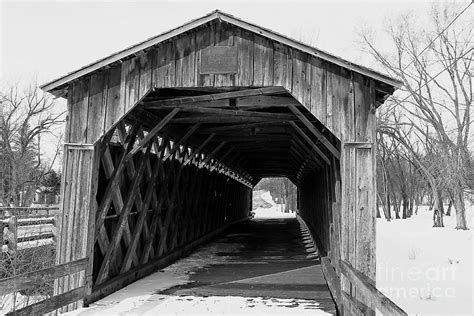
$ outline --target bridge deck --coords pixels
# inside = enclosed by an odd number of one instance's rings
[[[79,315],[85,315],[122,312],[129,314],[183,313],[236,313],[245,312],[270,313],[274,312],[287,313],[299,312],[315,314],[335,314],[335,308],[321,270],[320,264],[307,232],[302,229],[295,218],[284,218],[280,219],[256,219],[233,226],[212,243],[200,248],[191,255],[162,270],[142,279],[94,304],[89,308],[78,311]]]

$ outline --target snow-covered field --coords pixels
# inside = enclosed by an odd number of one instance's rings
[[[398,219],[388,222],[384,219],[377,219],[377,287],[410,314],[429,315],[473,315],[473,229],[473,219],[474,210],[472,204],[467,204],[467,214],[470,230],[466,231],[455,230],[456,221],[455,214],[444,217],[445,228],[432,228],[432,212],[425,206],[419,208],[418,214],[408,219]]]

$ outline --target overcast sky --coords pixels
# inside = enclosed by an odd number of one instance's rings
[[[214,10],[219,9],[243,19],[292,37],[309,42],[336,55],[357,61],[361,55],[356,43],[355,28],[362,23],[379,29],[385,16],[410,9],[421,13],[429,8],[428,1],[254,1],[112,1],[1,1],[1,44],[2,78],[8,82],[28,82],[35,75],[40,83],[53,79],[93,61],[206,14]]]
[[[424,17],[430,8],[430,2],[418,0],[404,1],[381,0],[363,1],[230,1],[43,1],[12,1],[0,0],[1,35],[0,42],[0,82],[2,86],[14,84],[27,85],[35,78],[40,85],[108,55],[218,9],[245,20],[308,43],[319,48],[352,61],[373,67],[361,51],[357,42],[356,29],[362,25],[375,29],[381,29],[385,18],[399,14],[410,10]],[[65,108],[64,102],[58,102],[58,109]],[[461,5],[469,1],[458,1]]]

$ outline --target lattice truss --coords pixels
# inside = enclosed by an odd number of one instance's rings
[[[94,260],[93,269],[93,284],[98,285],[116,276],[161,257],[212,231],[226,223],[242,218],[248,210],[250,204],[248,191],[251,186],[249,179],[213,157],[211,153],[200,152],[206,143],[206,140],[198,147],[187,146],[186,141],[200,125],[194,125],[180,139],[160,132],[175,113],[173,111],[149,131],[145,131],[138,120],[122,120],[100,140],[99,149],[100,161],[97,196],[97,210],[95,226]]]

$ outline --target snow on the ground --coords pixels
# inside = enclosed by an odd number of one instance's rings
[[[473,232],[473,218],[474,210],[473,205],[467,204],[467,214],[470,230],[466,231],[453,229],[456,225],[455,211],[449,216],[444,217],[445,228],[432,228],[432,213],[427,206],[420,207],[417,215],[407,219],[395,219],[389,222],[382,218],[377,220],[377,287],[408,313],[422,315],[428,314],[443,315],[473,315],[473,308]]]
[[[283,204],[276,204],[273,200],[270,194],[270,192],[266,191],[261,196],[263,200],[273,205],[269,208],[258,208],[254,210],[255,214],[254,218],[293,218],[297,215],[294,213],[284,213],[285,205]]]
[[[13,310],[13,306],[14,304],[17,310],[32,304],[46,299],[46,297],[40,295],[30,296],[25,296],[19,293],[13,294],[15,293],[9,293],[0,297],[0,315],[4,315],[8,312]]]
[[[128,297],[121,301],[113,305],[109,305],[107,309],[92,306],[84,310],[84,308],[64,314],[69,316],[74,315],[102,316],[103,315],[243,315],[276,315],[330,315],[317,307],[313,301],[301,299],[287,299],[238,297],[232,296],[213,296],[205,297],[183,296],[152,295],[137,297]]]

